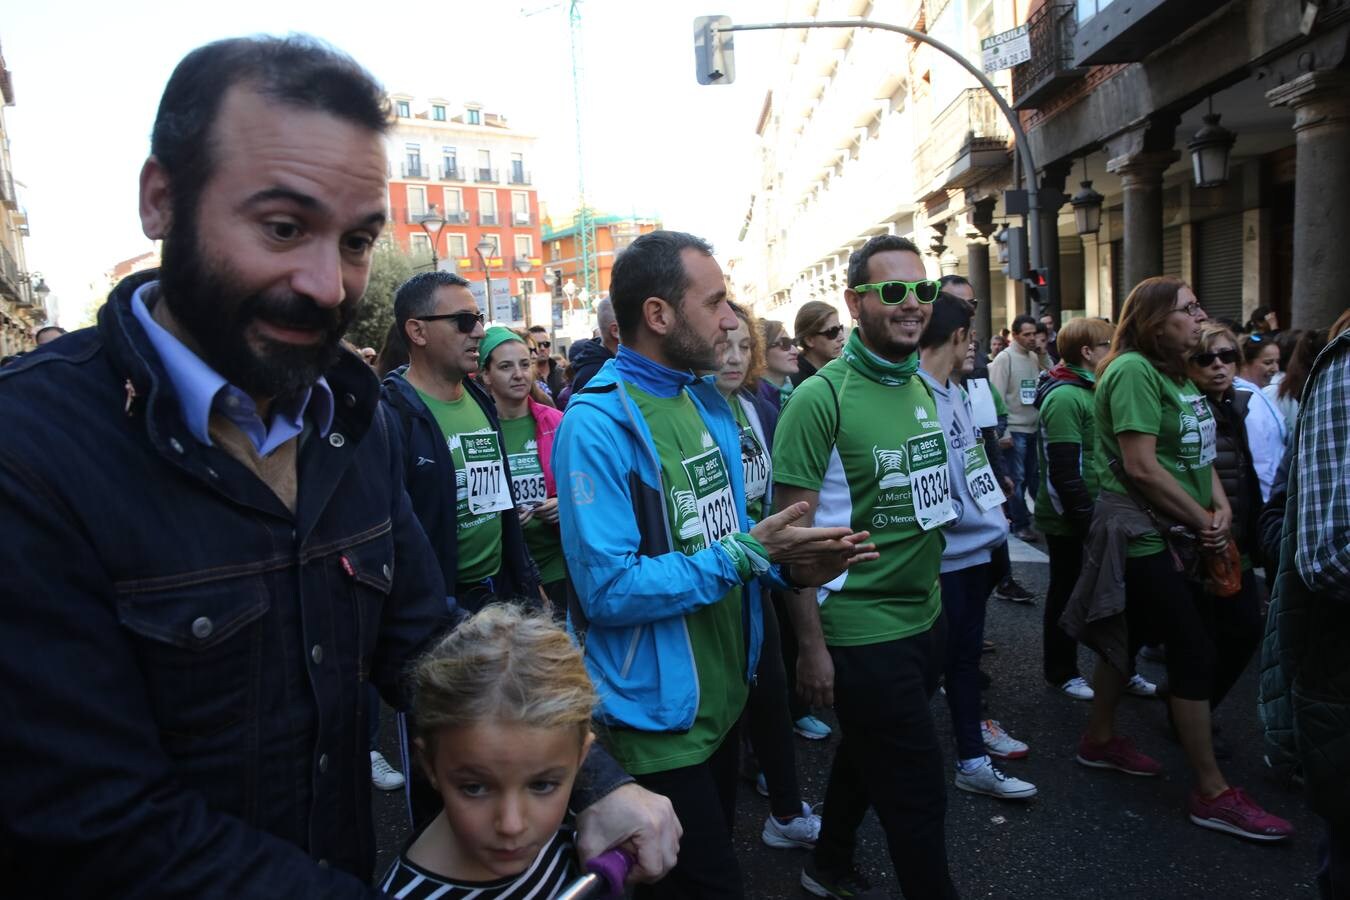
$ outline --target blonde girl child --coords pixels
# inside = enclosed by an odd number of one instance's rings
[[[596,697],[579,652],[566,633],[543,616],[501,604],[487,606],[450,633],[414,667],[413,682],[417,757],[445,808],[408,846],[379,885],[385,893],[410,900],[433,897],[448,900],[471,895],[477,900],[551,897],[579,875],[574,845],[573,818],[566,807],[576,776],[594,738],[589,726]]]

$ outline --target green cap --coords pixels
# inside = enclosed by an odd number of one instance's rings
[[[480,365],[485,366],[491,353],[501,344],[508,341],[516,341],[524,343],[523,339],[513,331],[503,326],[492,326],[486,330],[484,337],[480,340],[479,349]]]

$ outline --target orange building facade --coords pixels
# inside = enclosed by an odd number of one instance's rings
[[[639,236],[662,228],[659,217],[635,215],[626,216],[595,214],[595,246],[594,263],[599,294],[593,301],[608,294],[612,267],[616,256]],[[571,281],[580,292],[583,282],[582,264],[578,252],[579,241],[576,224],[571,220],[555,225],[551,219],[546,219],[542,231],[544,266],[555,274],[557,280],[553,288],[555,297],[562,298],[562,286]]]

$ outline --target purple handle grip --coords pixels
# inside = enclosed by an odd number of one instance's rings
[[[614,848],[595,857],[586,863],[586,870],[604,879],[608,886],[610,897],[622,897],[627,877],[635,862],[634,857],[622,848]]]

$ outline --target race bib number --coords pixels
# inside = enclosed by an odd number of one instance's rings
[[[769,478],[769,458],[751,428],[742,428],[740,438],[744,476],[745,494],[747,502],[753,502],[761,499],[766,495]]]
[[[1206,402],[1202,399],[1198,402],[1205,406],[1203,416],[1198,417],[1199,421],[1201,440],[1199,463],[1202,467],[1213,463],[1217,455],[1217,422],[1210,412]]]
[[[545,478],[536,453],[526,452],[509,455],[512,489],[517,505],[535,506],[543,503],[547,498]]]
[[[979,428],[991,428],[997,426],[997,410],[989,383],[987,379],[969,379],[965,385],[971,402],[973,422]]]
[[[1187,394],[1181,396],[1184,411],[1189,406],[1189,414],[1183,412],[1180,425],[1180,449],[1178,455],[1179,460],[1190,463],[1197,468],[1213,463],[1217,455],[1217,423],[1210,411],[1204,396]]]
[[[931,530],[955,520],[956,516],[951,495],[946,443],[941,431],[911,437],[907,442],[907,451],[912,502],[916,521],[923,530]]]
[[[683,460],[682,464],[692,489],[688,492],[676,491],[676,506],[679,517],[678,533],[681,540],[688,541],[702,538],[705,546],[711,546],[727,535],[739,531],[739,518],[725,462],[719,448],[713,447],[699,455]]]
[[[503,511],[512,508],[511,491],[506,479],[499,442],[495,431],[489,430],[458,435],[465,462],[466,482],[469,512],[475,515]]]
[[[983,445],[977,444],[966,449],[964,470],[969,490],[980,509],[988,511],[1005,502],[1006,498],[995,477]]]
[[[1036,379],[1021,379],[1019,386],[1019,399],[1022,404],[1029,406],[1034,405],[1036,394]]]

